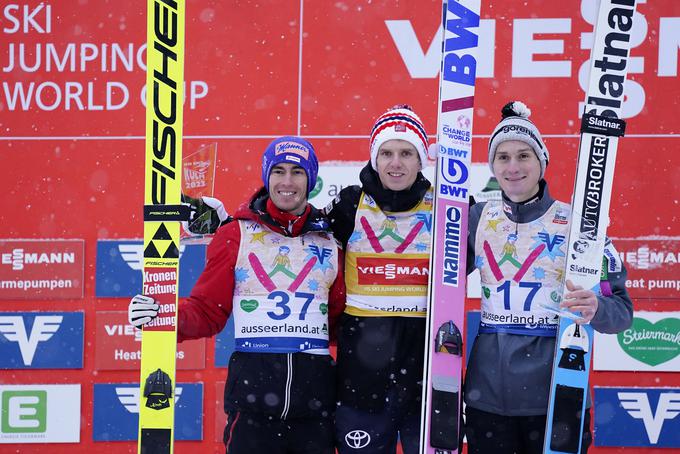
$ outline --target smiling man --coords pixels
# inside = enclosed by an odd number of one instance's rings
[[[272,141],[265,150],[262,160],[262,179],[264,186],[223,225],[217,231],[208,248],[206,266],[188,298],[179,308],[178,341],[213,336],[221,331],[232,314],[235,327],[235,350],[230,359],[224,400],[227,423],[224,434],[227,454],[275,453],[334,454],[335,364],[329,353],[329,333],[344,307],[343,255],[334,238],[327,219],[306,200],[316,183],[318,164],[312,144],[299,137],[285,136]],[[129,305],[129,322],[138,328],[156,317],[158,306],[150,296],[136,295]]]
[[[564,282],[564,276],[570,205],[552,198],[544,176],[551,156],[537,126],[529,119],[531,112],[522,102],[514,101],[502,107],[502,118],[491,135],[488,151],[489,165],[501,188],[502,199],[478,203],[470,208],[469,219],[467,273],[479,268],[482,283],[481,322],[467,365],[464,392],[466,407],[466,433],[469,454],[542,453],[558,318],[541,307],[561,295],[563,286],[568,287],[560,306],[581,312],[583,318],[577,323],[591,323],[595,330],[605,333],[616,333],[627,329],[632,322],[633,306],[625,288],[626,271],[610,241],[606,243],[605,269],[599,291],[577,287],[570,281]],[[585,413],[581,454],[586,453],[592,441],[589,410]],[[576,358],[573,367],[579,367]]]
[[[335,235],[346,247],[346,267],[347,305],[341,321],[338,337],[338,407],[335,421],[339,453],[376,454],[394,453],[399,439],[405,454],[418,453],[425,330],[425,319],[433,194],[428,180],[420,172],[426,163],[427,136],[419,116],[408,106],[399,104],[378,117],[372,130],[369,144],[370,160],[360,173],[361,185],[344,188],[334,202],[326,208]]]

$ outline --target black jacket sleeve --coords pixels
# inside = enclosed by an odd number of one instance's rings
[[[329,220],[331,228],[336,239],[341,242],[343,249],[346,249],[347,243],[354,229],[355,218],[358,205],[362,192],[360,186],[350,186],[341,190],[337,197],[323,210]]]

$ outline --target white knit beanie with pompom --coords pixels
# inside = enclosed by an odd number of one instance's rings
[[[549,153],[538,129],[529,119],[531,111],[525,104],[519,101],[513,101],[506,104],[502,109],[502,119],[493,131],[489,143],[489,166],[493,175],[493,163],[498,146],[503,142],[513,140],[521,141],[527,144],[532,148],[540,162],[541,168],[540,178],[544,177],[546,167],[549,161]]]

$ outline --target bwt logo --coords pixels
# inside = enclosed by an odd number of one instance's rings
[[[31,366],[38,343],[49,340],[58,330],[63,320],[63,316],[51,315],[40,316],[39,314],[35,319],[30,333],[27,333],[23,316],[4,316],[0,317],[0,333],[9,341],[18,343],[21,353],[24,365]]]
[[[651,407],[648,396],[645,392],[619,392],[618,395],[622,407],[627,411],[629,415],[636,419],[642,419],[646,431],[651,444],[657,443],[665,420],[670,420],[675,418],[680,412],[680,393],[660,393],[659,399],[655,413],[652,413]]]
[[[139,271],[143,269],[143,243],[129,243],[127,244],[118,244],[118,250],[121,256],[126,263],[132,270]],[[186,245],[180,244],[179,251],[180,259],[185,249]]]
[[[39,253],[27,253],[21,248],[13,249],[11,253],[3,253],[1,263],[4,265],[11,265],[14,271],[23,270],[26,264],[71,264],[75,263],[75,252],[61,252]]]
[[[345,441],[348,447],[355,449],[360,449],[365,447],[369,444],[371,440],[370,435],[366,431],[360,430],[355,430],[348,432],[345,436]]]
[[[115,391],[119,401],[129,413],[135,414],[139,414],[140,394],[140,388],[136,386],[134,387],[116,387]],[[174,399],[176,405],[179,400],[182,393],[182,387],[176,385],[174,392],[175,394]]]

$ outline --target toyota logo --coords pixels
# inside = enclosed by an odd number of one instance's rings
[[[366,431],[360,430],[353,430],[345,435],[345,441],[347,445],[351,448],[356,449],[360,449],[366,447],[370,442],[370,435]]]

